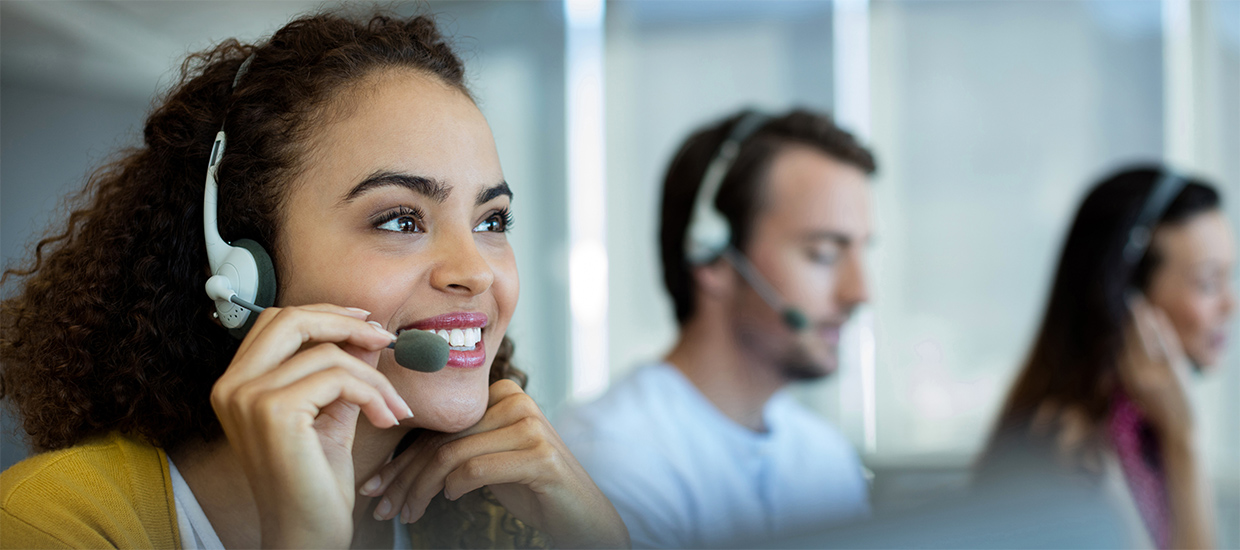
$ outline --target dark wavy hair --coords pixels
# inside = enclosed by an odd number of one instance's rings
[[[734,163],[721,183],[715,205],[729,223],[733,247],[743,251],[762,202],[762,183],[774,158],[788,147],[797,144],[810,147],[834,159],[857,168],[869,176],[877,170],[873,153],[858,142],[854,136],[838,127],[830,116],[803,109],[794,109],[766,122],[741,144]],[[660,228],[660,250],[664,284],[673,301],[677,320],[682,325],[689,321],[695,309],[693,279],[685,248],[685,240],[696,196],[708,166],[734,128],[750,111],[743,110],[695,131],[685,140],[668,167],[663,183]]]
[[[341,91],[380,70],[412,70],[437,79],[470,97],[464,81],[464,66],[430,18],[324,13],[295,19],[262,43],[244,44],[233,39],[187,58],[181,68],[181,79],[156,105],[143,128],[143,144],[93,173],[73,200],[65,229],[40,240],[24,265],[6,271],[0,282],[18,281],[0,316],[0,395],[18,412],[32,448],[39,451],[68,447],[90,437],[114,431],[140,435],[159,447],[170,448],[190,438],[214,439],[222,433],[209,401],[210,389],[229,363],[240,344],[212,319],[213,305],[202,291],[209,272],[204,243],[202,202],[205,172],[215,133],[224,127],[230,144],[218,167],[220,231],[225,240],[254,239],[271,252],[279,273],[276,241],[285,186],[305,163],[305,138],[333,109]],[[510,365],[513,345],[506,337],[492,366],[491,379],[511,378],[524,385],[525,376]],[[253,55],[251,66],[234,90],[233,82],[242,62]]]
[[[1160,166],[1132,166],[1113,173],[1091,189],[1078,210],[1063,247],[1050,292],[1049,301],[1032,349],[1002,408],[997,424],[979,464],[984,474],[1022,453],[1053,456],[1069,465],[1093,467],[1099,441],[1092,429],[1101,425],[1110,409],[1112,397],[1118,386],[1117,365],[1125,345],[1124,330],[1131,313],[1125,295],[1130,288],[1145,292],[1163,259],[1160,249],[1153,244],[1136,264],[1124,261],[1124,250],[1139,213],[1164,173]],[[1155,227],[1180,225],[1200,214],[1220,209],[1219,193],[1205,181],[1190,178],[1157,221]],[[1071,448],[1057,448],[1064,420],[1080,424],[1072,429],[1083,429],[1079,442]]]

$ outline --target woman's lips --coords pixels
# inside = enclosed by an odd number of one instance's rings
[[[485,338],[482,330],[488,323],[488,318],[485,314],[476,312],[455,312],[421,320],[405,326],[401,330],[415,329],[434,332],[445,338],[451,344],[447,367],[472,369],[484,366],[486,358]],[[460,342],[463,333],[468,335],[473,330],[477,340],[472,346],[452,345],[454,339]],[[466,336],[469,341],[474,339]]]
[[[1227,347],[1227,337],[1225,332],[1220,332],[1211,336],[1210,341],[1211,347],[1217,352],[1222,352]]]
[[[473,328],[481,328],[486,326],[488,322],[488,316],[479,312],[453,312],[421,320],[402,327],[402,330],[410,329],[429,330],[443,330]]]

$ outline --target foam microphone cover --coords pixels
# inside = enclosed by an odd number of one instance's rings
[[[416,371],[429,373],[441,370],[449,360],[449,344],[441,337],[431,332],[413,329],[403,331],[399,334],[394,346],[394,353],[396,362],[403,367]]]
[[[787,308],[781,312],[781,316],[785,324],[794,332],[801,332],[809,327],[809,320],[802,312],[794,308]]]

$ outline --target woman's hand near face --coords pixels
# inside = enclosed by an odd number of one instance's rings
[[[1194,428],[1193,415],[1187,392],[1188,361],[1175,331],[1166,315],[1142,297],[1130,299],[1131,318],[1126,333],[1126,348],[1119,365],[1120,382],[1161,438],[1191,439]]]
[[[1173,326],[1165,314],[1141,297],[1130,301],[1132,316],[1126,335],[1127,348],[1119,366],[1120,381],[1157,434],[1171,515],[1171,548],[1215,548],[1213,499],[1195,437],[1193,415],[1187,392],[1188,361]]]
[[[377,486],[373,479],[363,486],[364,495],[383,496],[376,513],[377,518],[386,520],[399,515],[402,522],[412,523],[421,518],[432,499],[441,492],[452,501],[469,492],[487,486],[504,507],[516,517],[550,535],[559,547],[629,547],[628,532],[615,509],[568,450],[533,400],[514,381],[502,380],[491,385],[487,411],[476,425],[459,433],[423,435],[379,472]]]
[[[259,510],[263,547],[347,547],[353,534],[354,480],[352,445],[359,413],[379,428],[392,427],[412,413],[384,375],[372,367],[378,353],[390,343],[393,336],[365,322],[368,312],[330,305],[267,309],[259,316],[228,368],[214,386],[210,400],[231,446],[240,459]]]

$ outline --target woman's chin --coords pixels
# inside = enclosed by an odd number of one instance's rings
[[[434,431],[446,433],[456,433],[469,428],[478,423],[486,412],[487,404],[487,396],[484,392],[480,399],[474,399],[458,396],[452,398],[435,400],[431,403],[423,402],[416,405],[411,403],[415,415],[410,421],[419,427]]]

